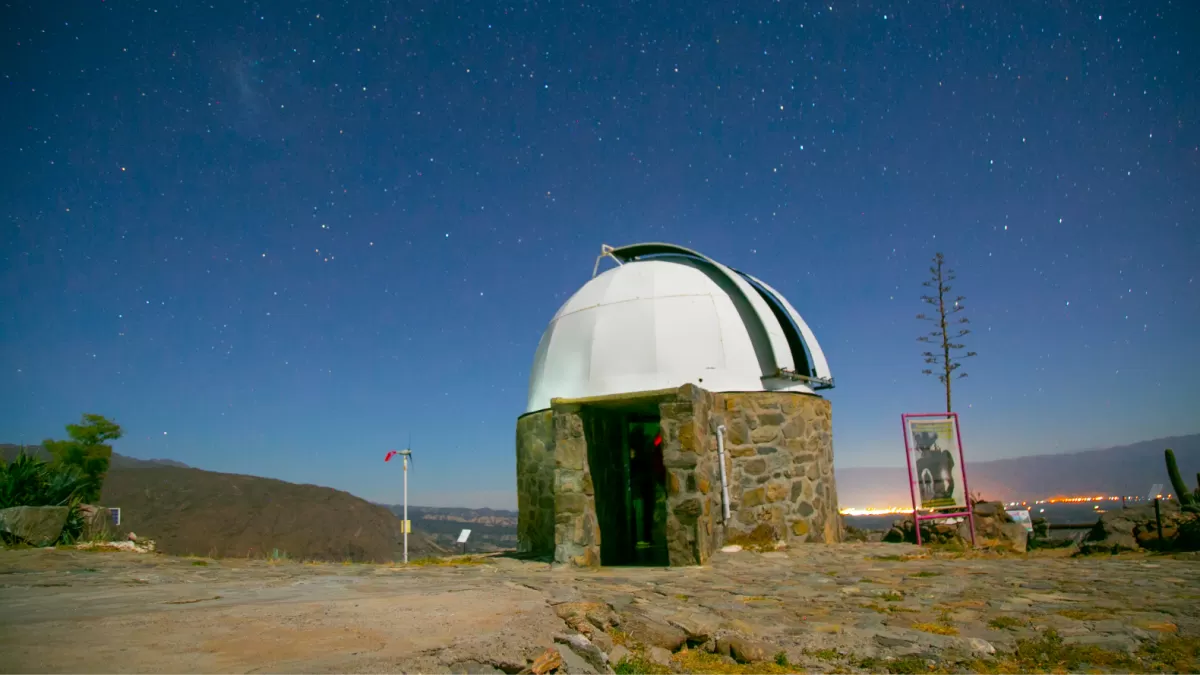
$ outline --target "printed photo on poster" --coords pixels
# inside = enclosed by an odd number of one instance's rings
[[[966,496],[962,483],[961,450],[958,446],[958,437],[954,417],[914,417],[906,419],[910,454],[909,461],[913,469],[918,509],[939,509],[955,507],[966,507]]]

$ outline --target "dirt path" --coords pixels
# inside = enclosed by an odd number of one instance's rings
[[[525,665],[526,659],[551,643],[550,636],[564,627],[539,592],[502,581],[480,584],[482,576],[496,573],[471,569],[472,584],[463,583],[463,572],[454,570],[414,571],[362,565],[315,565],[214,561],[202,566],[191,560],[156,555],[42,552],[4,552],[0,565],[0,670],[7,672],[348,672],[444,671],[457,663],[466,668],[473,659]]]

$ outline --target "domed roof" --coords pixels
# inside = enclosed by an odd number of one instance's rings
[[[667,389],[691,383],[710,391],[795,391],[808,393],[833,386],[826,360],[812,332],[792,306],[772,288],[752,276],[730,269],[694,251],[667,244],[639,244],[615,249],[604,246],[601,257],[612,257],[619,265],[595,276],[560,307],[538,344],[530,379],[527,413],[551,407],[551,399],[590,397]]]

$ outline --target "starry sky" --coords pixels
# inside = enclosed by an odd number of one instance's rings
[[[921,282],[937,250],[957,269],[976,352],[955,392],[968,461],[1089,448],[1200,431],[1200,130],[1200,6],[1193,2],[492,3],[488,2],[159,2],[93,0],[0,7],[0,214],[0,373],[0,441],[37,443],[88,411],[108,415],[127,430],[114,449],[122,454],[337,487],[373,500],[399,502],[400,468],[381,461],[386,450],[414,443],[413,503],[507,507],[515,504],[514,419],[523,412],[530,365],[541,333],[558,306],[589,278],[601,244],[664,241],[688,246],[761,278],[785,295],[813,328],[831,364],[837,466],[902,466],[901,412],[937,410],[944,396],[936,379],[921,374]]]

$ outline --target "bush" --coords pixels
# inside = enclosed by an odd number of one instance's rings
[[[0,509],[21,506],[65,506],[70,508],[60,541],[64,543],[74,543],[83,532],[84,522],[79,506],[94,484],[92,479],[84,475],[74,467],[51,464],[22,453],[13,462],[7,464],[0,460]]]

